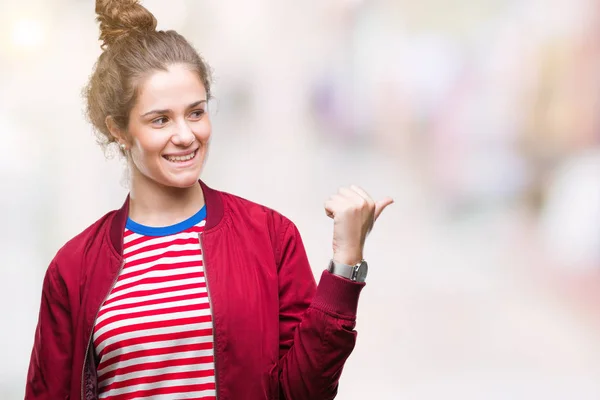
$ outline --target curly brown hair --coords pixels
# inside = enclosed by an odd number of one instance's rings
[[[97,0],[95,9],[100,27],[100,36],[102,52],[96,63],[89,81],[84,90],[84,95],[87,103],[86,114],[96,131],[100,143],[105,147],[116,141],[108,129],[107,120],[110,117],[119,129],[126,133],[129,120],[129,114],[136,101],[139,87],[143,80],[154,71],[166,71],[171,64],[184,64],[197,74],[206,89],[208,100],[211,96],[211,79],[209,66],[185,38],[173,30],[163,31],[156,31],[157,19],[136,0]]]

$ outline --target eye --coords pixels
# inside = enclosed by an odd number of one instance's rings
[[[164,117],[160,117],[153,120],[151,122],[154,126],[161,127],[165,125],[168,121],[168,119],[167,118],[163,116]]]
[[[204,110],[200,109],[196,110],[195,110],[190,113],[190,118],[195,120],[199,120],[203,115],[205,112]]]

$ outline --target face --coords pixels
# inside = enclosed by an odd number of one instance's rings
[[[196,184],[201,172],[207,153],[211,131],[211,126],[207,106],[207,96],[205,88],[198,76],[183,65],[173,65],[166,71],[157,71],[143,81],[134,106],[130,113],[126,139],[132,169],[134,184],[142,182],[177,188],[185,188]]]

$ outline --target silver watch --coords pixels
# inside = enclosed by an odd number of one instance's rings
[[[341,263],[336,262],[332,259],[329,264],[328,271],[333,274],[358,282],[365,282],[368,270],[368,265],[366,261],[362,260],[354,265],[349,265]]]

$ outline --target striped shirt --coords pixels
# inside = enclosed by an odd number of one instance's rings
[[[209,302],[199,238],[205,224],[206,209],[202,208],[197,214],[178,224],[167,227],[156,228],[140,225],[128,219],[124,235],[124,265],[110,293],[101,307],[94,326],[93,343],[98,361],[98,398],[115,400],[144,398],[156,400],[177,399],[216,399],[214,363],[212,317]]]

